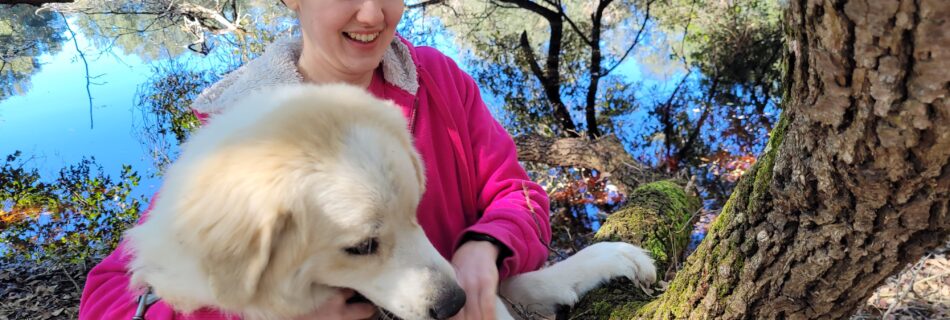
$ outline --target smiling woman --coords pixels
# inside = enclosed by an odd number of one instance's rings
[[[299,83],[345,83],[363,88],[377,98],[391,101],[407,122],[424,167],[425,191],[415,215],[425,235],[441,256],[450,261],[467,299],[461,312],[466,319],[483,319],[495,314],[496,294],[499,280],[540,268],[547,257],[547,245],[550,240],[547,193],[529,178],[518,162],[515,146],[509,135],[488,111],[472,78],[441,52],[429,47],[415,47],[395,32],[405,8],[403,2],[396,0],[285,0],[285,4],[297,14],[302,35],[274,41],[262,55],[227,75],[200,95],[191,105],[204,123],[214,123],[217,116],[257,92]],[[80,319],[130,318],[134,312],[135,293],[128,288],[128,257],[121,247],[90,272],[83,295]],[[366,304],[347,304],[341,299],[331,299],[301,319],[359,319],[368,317]],[[149,319],[177,318],[185,316],[161,301],[149,309]],[[359,244],[366,239],[355,239],[349,244],[356,255],[371,252],[386,242]],[[213,304],[195,316],[221,316]],[[432,316],[441,320],[452,315],[436,311]],[[341,291],[338,296],[345,297],[348,291]]]
[[[298,63],[299,70],[305,81],[317,83],[342,81],[367,87],[375,70],[395,37],[395,31],[404,9],[402,0],[362,1],[320,1],[284,0],[285,4],[298,14],[302,34],[302,49]]]

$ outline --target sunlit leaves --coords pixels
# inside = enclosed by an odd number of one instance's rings
[[[144,199],[132,196],[131,191],[140,181],[139,176],[128,166],[123,166],[119,177],[115,179],[106,174],[103,168],[90,158],[61,169],[55,179],[42,176],[38,170],[28,168],[29,161],[21,159],[22,154],[18,152],[8,156],[0,168],[0,237],[4,245],[1,250],[5,256],[40,261],[76,262],[107,253],[117,245],[123,231],[137,219]]]
[[[198,127],[200,123],[190,107],[192,102],[202,90],[218,79],[217,75],[210,71],[196,71],[183,64],[171,62],[163,65],[158,65],[153,68],[153,76],[145,83],[139,86],[136,95],[135,106],[142,116],[136,126],[137,135],[140,141],[150,155],[159,175],[163,172],[165,167],[177,157],[178,146],[186,140],[192,131]]]

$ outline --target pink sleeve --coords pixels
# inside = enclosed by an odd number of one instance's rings
[[[124,249],[124,245],[120,244],[117,249],[92,269],[87,276],[80,302],[79,315],[80,320],[93,320],[106,319],[125,320],[132,319],[136,311],[139,293],[129,288],[130,277],[127,266],[130,260]],[[149,307],[145,316],[145,320],[194,319],[239,319],[236,317],[227,315],[211,310],[202,309],[190,314],[177,313],[170,307],[160,300]]]
[[[508,132],[492,116],[482,100],[477,86],[471,77],[452,63],[454,67],[456,82],[461,88],[460,96],[468,112],[467,124],[471,141],[471,151],[474,162],[476,183],[480,188],[477,194],[477,208],[481,215],[478,221],[464,232],[462,237],[469,233],[480,233],[494,237],[509,248],[512,254],[500,263],[500,278],[504,279],[513,275],[536,270],[541,267],[548,257],[547,246],[551,239],[551,231],[549,221],[549,202],[546,191],[530,179],[518,161],[516,147]]]

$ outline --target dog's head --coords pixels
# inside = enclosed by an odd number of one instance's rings
[[[416,219],[416,208],[424,190],[424,168],[412,145],[404,118],[395,105],[375,99],[360,89],[339,85],[327,86],[295,86],[257,95],[212,120],[188,141],[179,160],[168,170],[164,186],[148,221],[128,232],[129,248],[136,254],[132,264],[134,283],[152,285],[158,295],[176,307],[187,310],[206,304],[255,317],[291,317],[311,311],[333,292],[333,287],[352,288],[397,316],[408,319],[446,318],[457,312],[466,299],[455,281],[453,268],[428,241]]]

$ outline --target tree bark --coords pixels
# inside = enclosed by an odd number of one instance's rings
[[[943,0],[861,1],[792,0],[788,11],[789,49],[785,113],[773,132],[764,155],[742,180],[712,226],[707,237],[672,282],[667,292],[638,310],[638,318],[675,319],[795,319],[842,318],[850,316],[883,280],[946,240],[950,227],[950,106],[947,102],[950,64],[950,8]]]
[[[945,32],[950,19],[950,9],[938,0],[902,1],[832,1],[803,0],[790,3],[788,77],[785,114],[773,132],[765,153],[737,187],[701,246],[689,259],[665,293],[648,305],[634,297],[628,300],[612,300],[613,309],[603,310],[594,318],[729,319],[790,318],[794,319],[839,318],[850,316],[882,281],[945,240],[950,229],[950,107],[946,102],[950,77],[950,33]],[[579,319],[591,318],[590,310],[580,310],[572,316]]]

